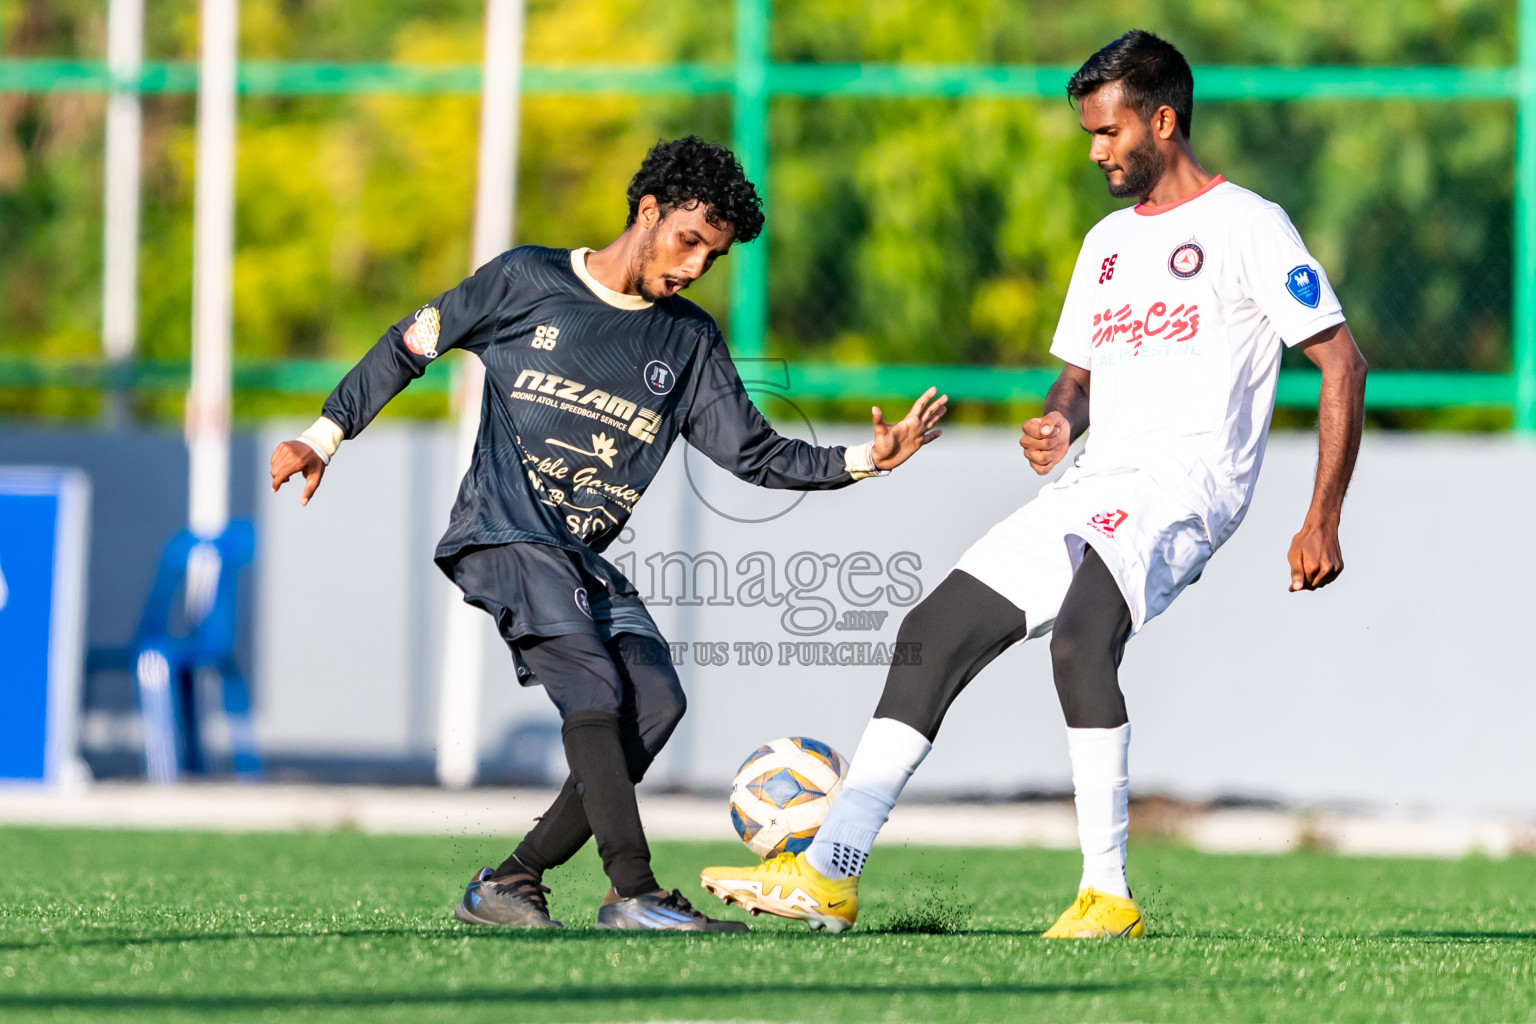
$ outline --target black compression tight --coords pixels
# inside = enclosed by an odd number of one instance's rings
[[[899,650],[917,652],[912,662],[893,665],[873,717],[900,720],[933,741],[951,704],[973,677],[1007,648],[1025,638],[1028,629],[1023,612],[1010,601],[966,573],[956,570],[907,615],[898,632]],[[1055,682],[1067,725],[1074,728],[1113,728],[1128,721],[1117,674],[1131,626],[1130,612],[1111,574],[1091,547],[1074,577],[1054,625],[1051,649]]]
[[[1073,579],[1054,623],[1050,645],[1055,685],[1067,725],[1073,728],[1115,728],[1128,722],[1124,697],[1118,683],[1118,671],[1132,627],[1131,613],[1112,575],[1098,554],[1090,547]]]
[[[1024,613],[1006,599],[965,572],[952,571],[932,593],[909,612],[898,630],[898,649],[912,656],[892,666],[874,716],[903,722],[933,740],[951,703],[976,674],[1005,650],[1028,634]]]

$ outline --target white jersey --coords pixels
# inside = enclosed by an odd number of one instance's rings
[[[1345,319],[1321,266],[1311,256],[1282,208],[1218,176],[1199,192],[1172,204],[1126,208],[1107,216],[1085,236],[1050,352],[1067,362],[1090,371],[1090,429],[1084,450],[1063,480],[1128,468],[1142,470],[1204,522],[1213,550],[1232,534],[1247,510],[1263,456],[1283,347],[1298,344]]]

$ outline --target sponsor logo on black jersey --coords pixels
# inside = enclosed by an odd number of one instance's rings
[[[408,350],[429,359],[437,358],[438,352],[436,347],[440,332],[440,312],[432,306],[422,306],[415,315],[414,321],[403,334],[403,341]]]
[[[675,385],[676,379],[673,371],[666,363],[659,360],[653,360],[645,367],[644,376],[646,385],[655,395],[667,395]]]
[[[581,454],[597,458],[610,468],[614,466],[614,458],[617,454],[617,449],[613,440],[603,433],[591,434],[592,449],[588,450],[576,445],[553,438],[545,438],[546,444],[566,449]]]
[[[1202,247],[1192,240],[1175,247],[1168,260],[1168,270],[1175,277],[1181,279],[1189,279],[1198,275],[1203,268],[1204,256]]]
[[[636,403],[601,389],[588,389],[583,383],[555,375],[533,370],[522,370],[515,381],[510,397],[537,402],[624,429],[628,435],[649,444],[655,441],[662,423],[661,415],[651,410],[637,407]]]
[[[574,592],[574,596],[575,602],[579,610],[589,619],[593,618],[588,596],[586,589],[582,587],[577,587]]]
[[[628,434],[649,444],[654,442],[659,432],[662,422],[660,414],[647,409],[641,409],[636,413],[636,417],[629,427]]]

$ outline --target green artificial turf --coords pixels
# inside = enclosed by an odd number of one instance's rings
[[[458,925],[447,913],[474,868],[504,856],[507,844],[477,839],[386,838],[349,833],[232,835],[0,829],[0,1020],[347,1021],[456,1021],[794,1020],[813,1021],[1536,1021],[1536,860],[1367,860],[1304,853],[1277,857],[1215,856],[1141,842],[1133,850],[1132,879],[1150,922],[1148,940],[1050,943],[1037,937],[1074,894],[1077,857],[1060,852],[881,847],[863,880],[860,927],[839,937],[809,933],[802,924],[759,917],[751,935],[614,935],[590,930],[603,885],[592,849],[552,876],[552,911],[570,926],[563,932],[517,933]],[[707,863],[744,861],[740,845],[656,843],[657,874],[711,912],[736,916],[697,888],[697,871]]]

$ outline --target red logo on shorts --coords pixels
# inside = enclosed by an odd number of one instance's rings
[[[1088,524],[1099,532],[1107,537],[1113,538],[1115,529],[1128,519],[1128,513],[1119,509],[1112,511],[1099,513],[1091,517]]]

